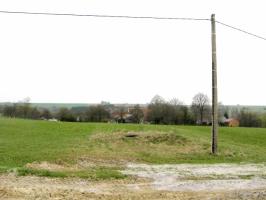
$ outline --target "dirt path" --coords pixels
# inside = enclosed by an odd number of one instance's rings
[[[230,164],[202,165],[195,164],[193,165],[184,164],[174,165],[155,165],[133,164],[129,164],[127,168],[123,173],[130,175],[134,175],[145,178],[149,178],[153,180],[151,184],[152,187],[158,190],[177,191],[189,191],[224,190],[255,189],[266,189],[266,166],[261,164],[260,165],[248,164],[244,165]]]
[[[218,199],[266,199],[266,165],[253,165],[249,164],[243,165],[221,164],[211,165],[189,165],[185,164],[179,165],[155,165],[129,164],[123,173],[140,177],[132,180],[122,180],[95,182],[82,179],[72,178],[64,179],[36,177],[32,176],[18,177],[14,174],[7,174],[0,176],[0,199],[51,199],[55,200],[60,199]]]

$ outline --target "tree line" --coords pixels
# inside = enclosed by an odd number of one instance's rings
[[[211,112],[210,101],[207,95],[200,93],[194,96],[194,97],[190,106],[186,105],[177,99],[175,98],[167,101],[160,96],[156,95],[147,106],[143,107],[136,105],[130,108],[123,106],[116,106],[105,102],[101,104],[87,107],[74,107],[70,109],[62,107],[57,112],[52,112],[48,109],[44,108],[33,107],[28,100],[18,103],[3,105],[0,109],[0,113],[5,117],[33,119],[42,119],[47,120],[51,119],[70,122],[106,122],[129,123],[149,123],[154,124],[177,125],[183,124],[186,125],[211,125]],[[234,110],[229,113],[228,108],[227,108],[221,104],[219,106],[219,117],[220,125],[223,125],[223,119],[233,118],[239,120],[240,126],[247,127],[266,127],[266,114],[261,114],[249,111],[248,109]]]

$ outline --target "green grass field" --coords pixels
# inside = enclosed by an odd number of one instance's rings
[[[101,166],[101,163],[117,163],[118,168],[120,162],[156,163],[160,164],[165,163],[238,163],[242,162],[253,163],[261,163],[266,161],[266,129],[258,128],[232,128],[224,127],[219,129],[219,153],[216,157],[210,154],[210,139],[211,132],[210,127],[184,126],[143,125],[125,124],[76,123],[55,122],[0,118],[0,171],[4,172],[8,170],[17,169],[21,175],[30,174],[34,174],[46,176],[53,176],[50,172],[44,171],[36,171],[25,168],[26,163],[41,162],[46,161],[50,163],[59,163],[73,165],[82,160],[99,163],[99,168],[91,168],[89,173],[82,171],[76,173],[79,177],[88,176],[84,174],[91,174],[92,178],[97,172],[100,178],[107,177],[121,177],[116,172],[116,167],[111,170],[107,170]],[[138,137],[124,137],[129,132],[138,133]],[[58,172],[55,176],[63,177],[66,175]],[[72,172],[68,172],[68,176],[75,176]]]

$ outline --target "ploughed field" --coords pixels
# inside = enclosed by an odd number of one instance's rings
[[[266,199],[266,129],[258,128],[235,128],[223,127],[219,128],[219,154],[215,156],[210,155],[211,127],[119,124],[85,123],[69,123],[0,118],[0,199],[99,199],[140,199],[203,199],[208,198],[241,199]]]

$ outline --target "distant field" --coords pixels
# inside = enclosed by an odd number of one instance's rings
[[[32,173],[43,174],[48,172],[41,172],[29,171],[25,166],[30,163],[39,162],[57,163],[67,165],[74,165],[82,161],[91,162],[101,167],[111,164],[111,166],[119,167],[126,162],[149,163],[236,163],[244,162],[257,163],[266,162],[266,129],[258,128],[230,128],[224,127],[219,129],[219,155],[216,156],[210,155],[210,127],[184,126],[143,125],[123,124],[78,123],[73,123],[55,122],[0,118],[0,171],[5,171],[16,168],[20,169],[22,174]],[[126,137],[126,133],[136,133],[138,137]],[[105,168],[95,169],[94,170],[106,173]],[[80,176],[84,175],[83,171],[78,171]],[[55,176],[65,176],[65,174],[55,174]],[[45,174],[49,176],[54,174]]]

